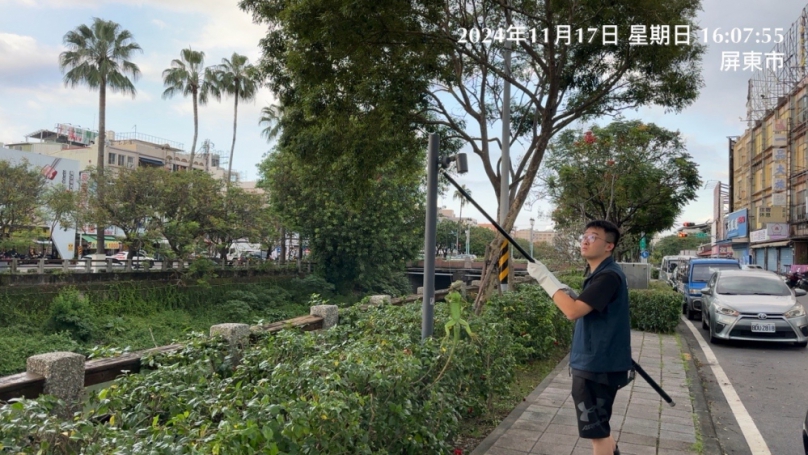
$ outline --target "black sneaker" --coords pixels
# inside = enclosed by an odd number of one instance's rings
[[[615,448],[614,455],[620,455],[620,452],[618,447],[616,444]]]

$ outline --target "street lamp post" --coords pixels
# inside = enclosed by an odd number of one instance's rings
[[[530,222],[530,253],[532,258],[533,256],[533,242],[534,244],[533,237],[533,232],[535,219],[531,217]]]

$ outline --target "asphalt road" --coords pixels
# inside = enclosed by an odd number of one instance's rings
[[[785,454],[804,454],[801,437],[802,427],[808,407],[808,389],[805,385],[808,379],[808,349],[785,344],[779,344],[736,341],[710,345],[717,359],[766,442],[772,455]],[[691,321],[699,330],[705,340],[709,339],[708,331],[701,329],[701,321]],[[808,296],[797,299],[808,309]]]

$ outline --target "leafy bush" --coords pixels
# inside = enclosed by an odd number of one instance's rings
[[[652,267],[651,272],[651,278],[654,279],[659,279],[659,275],[660,271],[658,268],[654,267]]]
[[[674,331],[679,322],[682,309],[682,299],[681,295],[671,290],[633,290],[629,290],[631,326],[633,329],[651,332],[664,333],[670,333]]]
[[[249,303],[239,300],[228,300],[221,308],[221,314],[226,322],[241,323],[249,321],[251,309]]]
[[[365,311],[353,307],[342,312],[339,327],[319,332],[286,331],[266,337],[244,353],[241,364],[233,371],[229,367],[228,347],[219,340],[194,335],[183,351],[146,358],[144,363],[161,367],[150,374],[122,377],[108,388],[92,393],[82,414],[65,420],[50,415],[55,402],[47,397],[35,401],[25,400],[0,409],[0,445],[11,452],[88,453],[261,453],[402,454],[449,453],[462,416],[473,415],[485,408],[491,395],[506,392],[516,363],[511,352],[515,344],[505,321],[471,315],[467,303],[460,318],[467,318],[473,337],[461,331],[458,337],[440,338],[443,325],[450,318],[445,304],[436,305],[436,338],[420,342],[420,305],[375,307]]]
[[[49,330],[54,333],[65,331],[71,334],[72,338],[82,341],[88,341],[95,336],[97,329],[94,321],[92,308],[86,298],[82,295],[74,288],[65,288],[56,296],[51,304],[48,325]]]
[[[25,367],[27,358],[34,355],[57,351],[64,351],[81,352],[79,345],[67,332],[61,332],[49,334],[39,334],[39,336],[31,336],[32,329],[28,327],[14,327],[0,328],[0,350],[3,360],[0,364],[0,376],[10,375],[18,372]]]
[[[512,292],[496,294],[486,303],[485,310],[492,318],[508,322],[507,326],[516,340],[524,349],[516,352],[520,361],[531,359],[545,359],[558,347],[568,347],[571,342],[573,322],[568,320],[547,295],[539,285],[522,285]]]

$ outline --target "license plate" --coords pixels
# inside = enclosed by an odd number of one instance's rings
[[[771,333],[775,332],[775,323],[752,323],[751,328],[752,332]]]

